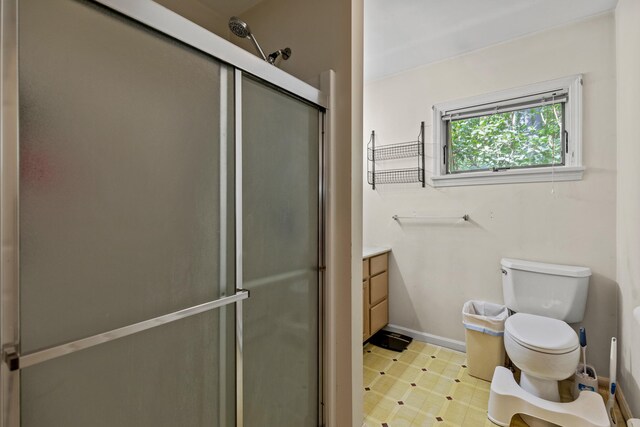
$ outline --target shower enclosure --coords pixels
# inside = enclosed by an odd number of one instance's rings
[[[318,91],[148,0],[2,0],[1,112],[0,321],[2,360],[0,371],[0,427],[150,426],[314,426],[322,423],[321,336],[323,249],[323,157],[324,96]]]

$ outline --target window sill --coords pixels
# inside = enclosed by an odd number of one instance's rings
[[[442,187],[484,185],[516,183],[576,181],[582,179],[585,168],[576,166],[564,166],[560,167],[552,167],[525,169],[515,169],[496,172],[487,171],[483,172],[474,172],[431,177],[432,186],[437,188]]]

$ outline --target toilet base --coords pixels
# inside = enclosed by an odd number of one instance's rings
[[[566,403],[554,402],[540,398],[525,390],[517,384],[511,371],[500,366],[495,369],[491,384],[488,411],[488,417],[490,421],[497,425],[505,427],[509,426],[512,417],[517,414],[525,414],[543,420],[566,427],[610,427],[609,421],[603,399],[598,393],[583,390],[575,401]]]
[[[536,396],[548,401],[557,402],[561,402],[558,385],[558,381],[542,379],[529,375],[521,370],[520,385],[521,388]]]
[[[533,395],[552,402],[560,402],[559,383],[554,380],[546,380],[531,376],[521,371],[520,382],[520,387]],[[557,427],[557,424],[550,423],[546,421],[541,420],[522,414],[521,416],[524,422],[531,427]]]

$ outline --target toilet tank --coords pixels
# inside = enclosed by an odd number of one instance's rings
[[[568,323],[579,322],[583,320],[591,270],[585,267],[551,264],[514,259],[503,258],[501,262],[502,270],[503,293],[505,304],[511,311],[533,314],[562,320]]]

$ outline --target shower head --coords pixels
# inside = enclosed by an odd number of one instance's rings
[[[247,23],[243,21],[238,17],[232,16],[229,21],[229,27],[232,32],[237,36],[241,38],[249,38],[260,55],[264,61],[268,61],[263,51],[259,45],[257,41],[251,32],[249,27]]]
[[[251,34],[250,28],[249,28],[248,24],[241,20],[240,18],[234,16],[229,19],[229,27],[232,32],[237,36],[241,38],[248,38]]]

